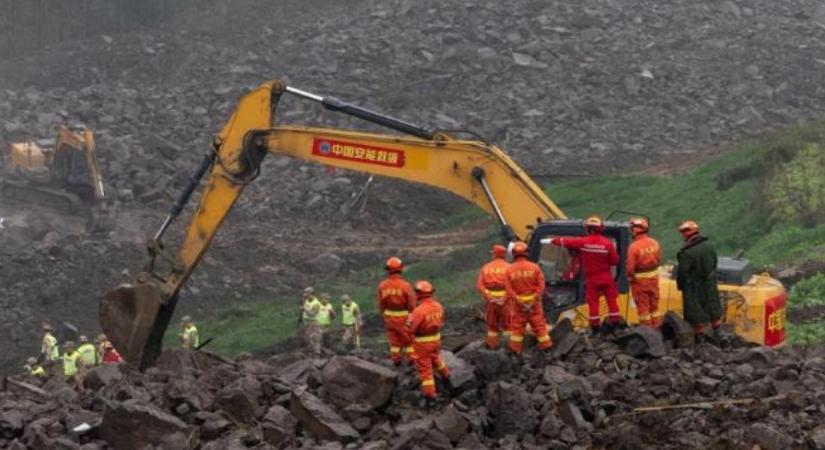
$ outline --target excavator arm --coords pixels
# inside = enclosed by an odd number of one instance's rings
[[[213,149],[202,160],[189,183],[178,198],[149,246],[151,260],[146,272],[134,283],[120,286],[106,295],[101,305],[101,324],[104,331],[127,360],[147,368],[160,353],[162,338],[171,318],[180,289],[196,267],[233,205],[244,189],[258,174],[264,157],[271,152],[330,166],[425,184],[452,192],[479,206],[499,220],[504,240],[526,239],[534,226],[541,221],[564,218],[564,214],[511,158],[498,148],[480,141],[459,140],[440,132],[435,132],[331,98],[325,98],[286,86],[279,80],[263,84],[243,97],[234,113],[214,140]],[[414,136],[410,137],[333,129],[275,125],[275,112],[280,98],[285,92],[323,104],[328,109],[345,113]],[[162,243],[162,237],[168,227],[181,212],[208,171],[208,176],[198,209],[190,222],[183,242],[176,254],[169,253]],[[156,272],[155,261],[159,258],[169,263],[171,270],[163,275]]]

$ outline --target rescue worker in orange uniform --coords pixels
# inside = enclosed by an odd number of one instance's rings
[[[485,303],[487,331],[486,344],[491,349],[498,348],[500,335],[509,335],[511,320],[511,302],[507,295],[506,286],[506,278],[507,270],[510,264],[506,260],[506,247],[499,245],[494,245],[491,250],[492,260],[484,265],[480,270],[476,286]]]
[[[444,324],[444,311],[442,306],[434,297],[434,287],[428,281],[416,281],[415,286],[415,292],[419,303],[406,320],[406,326],[414,340],[414,352],[412,357],[421,380],[421,389],[425,406],[432,406],[437,394],[433,369],[444,379],[449,379],[449,370],[440,353],[441,347],[440,331]]]
[[[541,268],[535,263],[528,259],[528,248],[524,242],[516,242],[512,248],[512,253],[515,259],[508,268],[506,275],[506,290],[513,303],[511,323],[511,334],[509,347],[515,354],[521,354],[523,350],[523,342],[526,325],[530,325],[536,336],[539,348],[543,350],[549,350],[552,344],[549,334],[549,330],[542,305],[542,299],[545,288],[545,280]]]
[[[619,264],[619,256],[613,243],[603,235],[604,225],[602,219],[596,216],[591,216],[585,220],[584,225],[588,235],[584,237],[558,237],[551,240],[552,244],[579,251],[585,275],[585,296],[589,309],[589,319],[592,336],[601,332],[610,332],[622,322],[617,301],[618,293],[618,288],[610,268]],[[608,318],[608,326],[602,328],[599,310],[599,299],[603,293],[607,301],[609,313]]]
[[[378,309],[384,319],[390,351],[390,357],[395,365],[400,365],[403,359],[402,352],[409,358],[413,351],[411,338],[406,327],[406,322],[409,314],[415,307],[415,294],[411,286],[401,275],[404,268],[403,262],[397,257],[392,257],[387,260],[385,267],[389,275],[378,285]]]
[[[633,237],[633,241],[629,247],[626,265],[626,270],[630,283],[632,296],[637,308],[640,324],[656,327],[661,326],[661,316],[658,308],[659,300],[659,289],[658,270],[661,259],[661,251],[659,243],[648,235],[649,227],[648,221],[643,218],[631,218],[630,224]]]

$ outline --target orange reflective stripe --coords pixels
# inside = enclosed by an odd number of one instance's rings
[[[434,379],[424,379],[426,380],[422,380],[422,386],[434,386],[435,384],[435,383]]]
[[[658,276],[658,269],[653,270],[645,272],[638,272],[634,274],[634,278],[639,278],[643,279],[648,278],[654,278]]]
[[[501,298],[506,296],[506,291],[504,290],[486,290],[486,293],[491,297],[497,298]]]
[[[536,296],[535,294],[529,294],[525,295],[519,295],[517,296],[517,300],[522,303],[527,303],[531,302],[535,300]]]
[[[440,333],[424,336],[416,336],[415,338],[415,342],[422,343],[439,341],[441,338]]]
[[[499,335],[499,333],[495,331],[488,331],[487,334],[488,337],[498,337]]]
[[[546,342],[550,340],[550,339],[549,335],[545,335],[541,336],[538,336],[537,339],[538,342]]]
[[[651,317],[656,318],[660,317],[661,315],[659,311],[655,311],[651,313]]]
[[[516,342],[521,342],[523,341],[523,337],[524,336],[512,334],[510,339],[511,341]]]
[[[385,316],[394,317],[405,317],[409,315],[409,311],[405,310],[385,310],[384,313]]]
[[[399,347],[390,347],[390,352],[395,353],[399,353],[401,350],[401,348]]]
[[[414,348],[410,346],[409,347],[405,347],[404,350],[407,353],[414,353]]]

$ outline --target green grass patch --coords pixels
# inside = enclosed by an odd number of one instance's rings
[[[804,345],[819,344],[825,341],[825,322],[815,322],[813,323],[797,324],[789,323],[787,326],[787,339],[791,344],[800,345]]]
[[[763,140],[744,144],[687,172],[665,176],[629,175],[576,180],[551,184],[547,190],[552,199],[572,217],[583,217],[595,213],[606,216],[615,210],[633,211],[650,217],[652,228],[651,234],[662,243],[665,258],[673,260],[682,238],[675,229],[683,220],[692,219],[697,221],[705,234],[710,236],[721,254],[731,254],[742,249],[757,267],[768,268],[781,263],[825,259],[825,136],[825,122],[817,122],[787,130]]]
[[[793,309],[825,305],[825,274],[819,273],[800,281],[791,288],[788,297],[788,308]]]
[[[221,311],[214,317],[197,323],[201,338],[215,337],[214,341],[209,344],[208,349],[222,355],[231,357],[243,352],[262,350],[298,333],[298,300],[301,292],[296,292],[292,298],[258,299],[236,304]],[[492,233],[489,238],[471,249],[461,250],[439,260],[422,262],[408,266],[405,276],[411,283],[419,279],[428,279],[437,287],[436,296],[444,305],[457,306],[471,304],[479,301],[475,288],[478,264],[488,258],[487,252],[493,240]],[[349,293],[365,315],[375,314],[377,310],[376,288],[385,275],[383,267],[374,267],[357,272],[345,280],[339,281],[321,280],[315,287],[317,292],[329,292],[333,297],[333,303],[336,307],[336,312],[340,314],[339,295]],[[177,334],[181,331],[170,327],[165,338],[166,347],[177,346]]]

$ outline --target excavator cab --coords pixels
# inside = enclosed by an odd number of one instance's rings
[[[567,311],[573,311],[584,304],[584,276],[577,252],[549,243],[555,237],[577,237],[586,235],[583,220],[549,220],[537,226],[530,239],[529,246],[531,260],[537,262],[543,270],[547,287],[543,304],[547,318],[551,323],[555,323]],[[606,221],[604,235],[613,241],[622,261],[624,261],[631,241],[631,233],[627,222]],[[629,286],[624,265],[620,264],[614,270],[614,277],[617,282],[620,294],[628,295]]]

